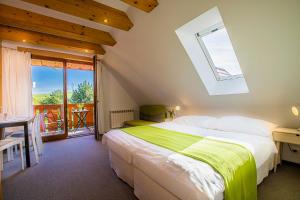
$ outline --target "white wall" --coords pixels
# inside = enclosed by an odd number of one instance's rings
[[[135,26],[128,32],[117,31],[113,33],[118,43],[113,47],[108,47],[104,60],[128,82],[136,87],[130,90],[138,90],[140,95],[137,100],[139,104],[146,103],[160,103],[182,105],[186,113],[244,114],[266,119],[287,127],[295,127],[300,126],[300,121],[292,116],[289,110],[291,105],[300,103],[300,83],[299,79],[300,69],[300,59],[299,55],[300,49],[299,39],[300,31],[300,1],[294,0],[283,1],[279,0],[248,1],[244,0],[217,0],[213,1],[197,0],[161,0],[159,6],[148,14],[133,8],[129,9],[128,13]],[[179,27],[214,6],[218,6],[230,36],[250,91],[249,94],[219,96],[209,96],[207,92],[179,41],[174,31]]]
[[[113,110],[117,110],[130,109],[138,110],[138,108],[137,104],[133,98],[131,97],[123,86],[123,84],[120,80],[119,77],[106,66],[104,65],[102,69],[102,81],[103,87],[102,85],[104,100],[103,98],[104,130],[109,132],[110,128],[110,117],[109,112]]]
[[[295,118],[290,111],[290,106],[300,102],[300,42],[299,38],[300,32],[300,0],[211,0],[159,0],[160,5],[150,13],[145,13],[133,8],[128,9],[128,13],[134,24],[133,28],[128,32],[117,31],[112,33],[118,43],[113,47],[108,47],[104,60],[114,71],[120,74],[126,85],[127,90],[135,94],[134,98],[139,105],[145,103],[159,103],[175,105],[181,105],[184,109],[182,113],[189,114],[195,113],[200,114],[220,115],[237,114],[251,116],[268,120],[285,127],[300,127],[300,119]],[[218,7],[228,31],[250,91],[248,94],[217,96],[209,96],[184,49],[181,45],[174,31],[178,28],[214,6]]]

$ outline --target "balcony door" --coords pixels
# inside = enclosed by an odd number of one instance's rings
[[[95,93],[94,82],[95,76],[93,65],[93,63],[73,61],[68,60],[36,56],[32,56],[32,69],[33,95],[34,113],[40,116],[41,122],[40,130],[44,141],[48,141],[66,138],[70,136],[78,136],[92,134],[95,132],[94,113],[95,108],[94,103],[94,91]]]
[[[67,70],[67,76],[66,80],[67,90],[67,110],[69,122],[68,125],[68,136],[81,136],[94,134],[94,72],[93,65],[89,63],[75,62],[67,62],[66,68]]]

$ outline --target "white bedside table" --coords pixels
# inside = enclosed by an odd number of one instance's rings
[[[295,144],[300,145],[300,131],[296,130],[298,129],[282,128],[276,128],[273,132],[273,138],[275,142],[278,152],[279,153],[275,155],[274,164],[274,172],[276,172],[278,161],[282,162],[281,161],[281,144],[284,143]]]

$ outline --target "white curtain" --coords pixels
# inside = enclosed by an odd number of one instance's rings
[[[104,109],[104,100],[103,83],[103,63],[102,65],[101,61],[97,60],[97,80],[98,98],[98,102],[99,100],[98,107],[98,126],[99,132],[100,134],[104,134],[105,130],[105,126]]]
[[[10,116],[33,116],[32,95],[32,84],[31,61],[31,57],[30,53],[26,52],[20,52],[16,50],[8,48],[2,48],[2,89],[3,93],[2,98],[3,106],[3,112],[5,112]]]

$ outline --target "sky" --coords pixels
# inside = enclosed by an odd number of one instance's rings
[[[205,36],[202,39],[216,67],[222,68],[224,69],[232,75],[238,75],[242,74],[242,72],[239,63],[237,59],[231,42],[225,27],[221,29]]]
[[[33,94],[44,94],[49,93],[55,90],[63,90],[63,69],[61,68],[54,68],[39,66],[32,66],[32,72],[33,90]],[[82,81],[86,80],[90,83],[93,84],[93,71],[80,70],[68,69],[67,72],[67,90],[68,92],[73,90],[73,88],[76,88],[78,84],[84,82]]]

